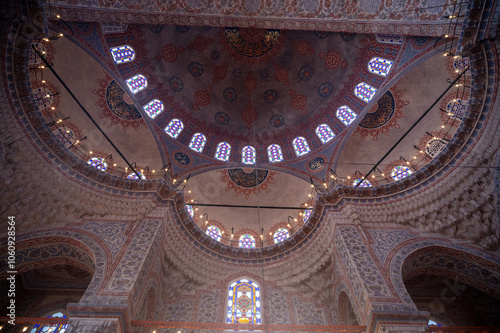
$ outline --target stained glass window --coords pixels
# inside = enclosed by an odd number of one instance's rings
[[[289,233],[288,229],[284,228],[279,228],[274,234],[273,239],[274,237],[274,242],[275,244],[283,241],[289,237]]]
[[[29,55],[28,64],[31,65],[36,65],[42,62],[40,58],[33,48],[34,47],[30,47],[29,50]],[[33,45],[31,46],[35,46],[36,50],[43,55],[47,54],[45,45],[41,42],[35,42],[31,44]]]
[[[335,137],[335,134],[327,124],[320,124],[316,129],[316,134],[322,142],[322,143],[326,143],[328,142]]]
[[[340,120],[347,126],[349,125],[356,119],[357,115],[354,111],[347,106],[342,106],[338,109],[337,110],[336,115],[339,120]]]
[[[427,144],[425,150],[426,154],[432,158],[436,156],[446,147],[447,143],[442,139],[431,139]]]
[[[210,236],[212,238],[218,241],[220,241],[222,236],[222,234],[220,230],[217,226],[209,226],[206,231],[206,234]]]
[[[256,162],[256,151],[254,147],[250,146],[245,146],[242,150],[242,163],[245,164],[255,164]]]
[[[165,127],[165,132],[173,138],[177,138],[182,131],[184,127],[183,122],[178,119],[172,119],[166,128]]]
[[[74,133],[71,129],[64,127],[60,127],[56,129],[55,128],[54,133],[61,143],[65,145],[65,146],[72,145],[76,140],[75,134]]]
[[[92,157],[94,158],[90,158],[87,163],[93,167],[99,170],[104,171],[107,169],[107,162],[102,158],[96,157]]]
[[[312,209],[306,209],[303,214],[303,218],[302,218],[304,222],[307,222],[312,214]]]
[[[138,180],[140,178],[134,173],[132,173],[128,175],[127,178],[130,179]],[[144,179],[145,181],[146,177],[143,173],[139,172],[138,173],[143,181]]]
[[[228,143],[224,142],[222,142],[217,145],[216,153],[215,154],[215,158],[222,161],[228,161],[230,156],[231,147]]]
[[[38,109],[42,110],[48,108],[53,104],[53,100],[54,98],[52,93],[47,89],[43,87],[39,87],[32,90],[33,92],[35,104],[40,108]]]
[[[402,179],[408,176],[412,173],[409,167],[403,166],[398,166],[394,168],[391,173],[392,178],[397,181],[398,180]]]
[[[186,205],[186,208],[191,218],[195,217],[194,216],[194,210],[192,206],[190,205]]]
[[[246,235],[242,235],[239,239],[239,247],[242,248],[255,248],[255,241],[254,237],[248,234],[244,234]]]
[[[356,96],[357,97],[364,101],[368,103],[372,98],[376,92],[378,90],[377,89],[363,82],[356,86],[354,91]]]
[[[403,40],[403,38],[401,35],[393,34],[376,34],[376,38],[377,42],[385,44],[398,44],[396,45],[402,44]]]
[[[357,179],[353,181],[353,186],[361,187],[371,187],[372,185],[368,180],[362,179]],[[359,186],[358,185],[359,183]]]
[[[283,157],[282,150],[280,146],[276,144],[269,145],[267,149],[269,162],[273,163],[274,162],[278,162],[283,161]]]
[[[468,57],[456,56],[454,59],[453,67],[456,73],[460,73],[464,71],[466,68],[470,66],[470,61]]]
[[[134,60],[135,58],[135,52],[133,48],[127,45],[123,46],[110,48],[110,49],[113,59],[116,64],[120,64],[130,62]]]
[[[144,111],[149,115],[149,117],[153,119],[164,110],[164,106],[162,102],[156,99],[155,99],[148,103],[147,105],[143,106]]]
[[[227,312],[226,323],[229,324],[256,324],[258,325],[262,323],[261,300],[260,288],[257,283],[246,279],[241,279],[230,284],[228,292]]]
[[[297,156],[301,156],[310,152],[310,149],[307,142],[305,138],[301,137],[298,137],[294,139],[292,143],[296,154]]]
[[[127,29],[128,25],[128,23],[110,22],[101,22],[101,26],[103,30],[104,34],[117,33],[123,32]]]
[[[66,331],[67,325],[68,324],[36,324],[30,332],[31,333],[63,333]],[[59,312],[47,317],[48,318],[68,318],[60,312]]]
[[[204,146],[206,142],[206,138],[203,134],[199,133],[195,133],[197,134],[194,134],[188,147],[200,153],[203,151]]]
[[[448,103],[446,107],[446,111],[452,118],[456,118],[462,120],[464,117],[467,110],[468,104],[468,102],[464,100],[460,99],[454,99]]]
[[[146,88],[147,86],[147,79],[142,75],[138,74],[126,80],[126,82],[129,88],[133,94],[135,94],[140,91]]]
[[[393,61],[377,57],[373,57],[368,64],[368,70],[372,73],[385,77],[387,76],[393,64]]]

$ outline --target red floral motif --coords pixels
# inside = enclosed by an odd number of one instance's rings
[[[196,104],[195,104],[193,108],[196,110],[200,109],[199,108],[199,106],[206,106],[210,104],[210,97],[209,92],[211,91],[210,87],[205,90],[201,90],[196,92],[194,95],[194,100]]]
[[[214,84],[219,81],[224,79],[226,77],[227,73],[227,71],[228,63],[225,63],[224,65],[218,66],[214,69],[212,81]]]
[[[257,82],[253,76],[252,72],[249,72],[247,79],[245,79],[244,87],[247,92],[248,96],[252,96],[253,91],[255,90],[257,86]]]
[[[251,124],[256,121],[258,117],[258,113],[255,111],[251,102],[248,102],[246,107],[241,114],[241,118],[247,123],[247,128],[250,129],[251,129],[253,125]]]
[[[275,73],[275,77],[278,82],[280,82],[286,86],[290,85],[289,84],[288,79],[288,73],[284,68],[280,68],[278,65],[274,65]]]
[[[318,55],[320,59],[324,59],[325,61],[325,65],[330,69],[334,69],[340,66],[345,67],[347,67],[347,61],[343,60],[339,53],[335,51],[331,51],[326,54],[323,52],[319,53]]]
[[[306,104],[307,102],[307,97],[303,95],[299,95],[295,93],[297,92],[293,90],[290,90],[290,96],[292,96],[290,103],[290,105],[293,109],[300,110],[302,114],[307,114]]]
[[[293,41],[292,46],[296,48],[299,54],[304,55],[310,54],[314,55],[315,53],[315,51],[310,45],[307,41],[300,41],[298,42],[294,42]]]
[[[189,46],[190,49],[194,49],[198,51],[202,51],[206,49],[208,45],[210,45],[213,41],[214,40],[210,38],[200,37],[197,37]]]
[[[182,47],[177,48],[173,45],[171,44],[166,44],[163,48],[161,54],[160,58],[161,58],[168,62],[172,63],[176,61],[180,53],[182,53],[185,49]]]

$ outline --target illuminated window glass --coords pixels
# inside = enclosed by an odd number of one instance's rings
[[[470,61],[468,57],[457,56],[454,60],[453,67],[456,73],[460,73],[464,71],[466,68],[470,66]]]
[[[294,139],[292,143],[296,154],[297,156],[301,156],[310,152],[310,149],[307,142],[305,138],[301,137],[298,137]]]
[[[192,206],[190,205],[186,205],[186,208],[191,218],[195,217],[194,216],[194,210]]]
[[[316,134],[320,139],[323,142],[321,143],[326,143],[335,137],[335,134],[327,124],[320,124],[316,129]]]
[[[164,110],[164,106],[162,102],[156,99],[155,99],[148,103],[147,105],[143,106],[144,110],[149,116],[149,117],[153,119]]]
[[[184,127],[183,122],[178,119],[172,119],[168,125],[165,129],[165,132],[173,138],[177,138],[183,129]]]
[[[306,209],[303,214],[303,221],[306,222],[307,222],[312,214],[312,209]]]
[[[127,178],[130,179],[138,180],[140,178],[134,173],[132,173],[128,175]],[[139,172],[138,173],[143,181],[144,179],[145,181],[146,177],[143,173]]]
[[[357,115],[354,111],[347,106],[343,106],[338,109],[337,110],[336,115],[339,120],[340,120],[347,126],[349,125],[356,119]]]
[[[258,325],[262,323],[260,286],[256,283],[247,279],[241,279],[230,284],[228,292],[228,296],[226,322],[228,324],[256,324]]]
[[[218,241],[220,241],[222,236],[222,234],[220,230],[217,226],[209,226],[206,231],[206,234],[210,236],[212,238]]]
[[[377,57],[373,57],[368,64],[368,70],[372,73],[385,77],[387,76],[393,64],[393,61],[392,61]]]
[[[397,45],[402,44],[403,40],[403,38],[401,35],[393,34],[376,34],[376,38],[377,42],[385,44],[395,44]]]
[[[242,235],[239,239],[239,247],[242,248],[255,248],[255,240],[253,236],[246,234],[244,235]]]
[[[222,161],[228,161],[230,156],[231,147],[228,143],[224,142],[222,142],[217,145],[216,153],[215,154],[215,158]]]
[[[376,92],[378,90],[373,87],[363,82],[364,83],[361,83],[356,86],[354,91],[356,96],[357,97],[364,101],[368,103],[372,98]]]
[[[412,173],[409,167],[403,166],[398,166],[394,168],[391,173],[392,178],[397,181],[398,180],[402,179],[408,176]]]
[[[135,94],[140,91],[146,88],[147,86],[147,82],[146,78],[142,75],[139,74],[132,77],[126,80],[126,82],[129,88],[133,94]]]
[[[274,242],[275,244],[283,241],[289,237],[289,231],[285,228],[279,228],[274,234],[273,239],[274,237]]]
[[[124,46],[114,47],[110,49],[113,59],[116,64],[120,64],[130,62],[134,60],[135,58],[135,52],[132,47],[126,45]]]
[[[367,180],[359,179],[355,179],[353,183],[353,186],[361,187],[370,187],[373,185]],[[359,183],[359,186],[358,185]]]
[[[87,163],[93,167],[99,170],[104,171],[106,170],[108,165],[107,164],[104,159],[96,157],[92,157],[94,158],[90,158]]]
[[[464,100],[460,99],[454,99],[448,103],[446,107],[446,111],[452,118],[456,118],[462,120],[464,117],[467,110],[468,104],[468,102]]]
[[[199,133],[195,133],[197,134],[194,134],[188,147],[200,153],[203,151],[204,146],[206,142],[206,138],[203,134]]]
[[[442,325],[433,320],[429,319],[428,323],[428,327],[433,326],[442,327]]]
[[[278,162],[283,161],[283,157],[282,150],[280,146],[276,144],[269,145],[267,149],[269,162],[273,163],[274,162]]]
[[[242,150],[242,163],[245,164],[255,164],[256,162],[256,151],[254,147],[250,146],[245,146]]]
[[[66,331],[67,325],[68,324],[36,324],[30,332],[31,333],[63,333]],[[68,318],[60,312],[59,312],[47,317],[48,318]]]

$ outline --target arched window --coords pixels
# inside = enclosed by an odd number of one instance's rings
[[[245,164],[255,164],[256,162],[256,152],[254,147],[250,146],[245,146],[242,150],[242,163]]]
[[[385,77],[387,76],[394,62],[383,58],[375,57],[373,58],[372,58],[368,64],[368,69],[371,73]]]
[[[267,150],[269,162],[271,162],[271,163],[283,161],[283,157],[282,150],[280,146],[276,144],[273,144],[268,146]]]
[[[113,59],[116,64],[120,64],[130,62],[134,60],[135,58],[135,52],[133,48],[127,45],[116,47],[110,48],[110,49]]]
[[[165,132],[170,136],[175,139],[177,138],[182,131],[184,127],[183,122],[178,119],[172,119],[168,125],[165,129]]]
[[[67,325],[68,324],[36,324],[29,333],[63,333],[66,331]],[[49,318],[67,318],[65,315],[60,312],[58,312],[46,317]]]
[[[339,120],[340,120],[347,126],[349,125],[356,119],[357,115],[354,111],[347,106],[341,106],[338,110],[337,108],[336,115]]]
[[[206,234],[210,236],[212,238],[220,242],[221,240],[222,234],[220,230],[217,226],[209,226],[206,231]]]
[[[312,214],[312,209],[308,209],[304,210],[302,219],[303,219],[304,222],[307,222]]]
[[[470,61],[468,57],[456,56],[454,59],[453,67],[456,73],[460,73],[464,71],[466,68],[470,66]]]
[[[138,180],[140,178],[134,173],[132,173],[128,175],[127,178],[130,179]],[[137,173],[139,174],[141,179],[144,180],[146,179],[146,177],[143,173],[139,172]]]
[[[107,162],[102,158],[96,157],[92,157],[94,158],[90,158],[87,163],[93,167],[101,171],[105,171],[107,168]]]
[[[284,228],[280,228],[275,232],[273,237],[274,241],[275,244],[283,241],[289,237],[289,233],[288,229]]]
[[[142,75],[138,74],[126,80],[126,82],[129,88],[133,94],[135,94],[140,91],[141,91],[147,87],[147,79]]]
[[[241,279],[231,283],[228,292],[227,312],[226,323],[229,324],[255,324],[259,325],[262,324],[262,318],[260,286],[255,282],[245,279]]]
[[[32,90],[35,103],[38,107],[40,111],[48,108],[51,107],[54,102],[54,96],[58,94],[53,94],[50,90],[44,87],[39,87]]]
[[[392,178],[397,181],[398,180],[405,178],[411,174],[412,173],[409,167],[403,166],[398,166],[394,168],[391,173]]]
[[[222,161],[228,161],[230,156],[231,147],[230,144],[229,144],[225,142],[220,142],[217,146],[216,152],[215,154],[215,158]]]
[[[322,142],[323,144],[328,142],[335,137],[335,134],[327,124],[322,124],[318,126],[315,131],[316,134]]]
[[[199,133],[195,133],[197,134],[194,134],[188,147],[200,153],[203,151],[204,146],[206,142],[206,138],[203,134]]]
[[[402,44],[403,40],[403,38],[401,35],[391,34],[376,34],[376,38],[377,42],[384,44],[395,44],[397,45]]]
[[[186,205],[186,209],[188,212],[188,213],[192,219],[194,216],[194,210],[192,206],[190,205]]]
[[[446,111],[452,118],[456,118],[462,120],[464,117],[467,110],[468,104],[468,102],[464,100],[460,99],[454,99],[448,103],[446,107]]]
[[[442,139],[436,138],[438,139],[431,139],[427,144],[425,150],[426,154],[430,157],[433,158],[436,156],[446,147],[447,143]]]
[[[306,154],[310,152],[310,149],[307,142],[305,138],[301,137],[298,137],[294,139],[292,143],[296,154],[297,156],[301,156]]]
[[[368,180],[362,179],[357,179],[353,181],[353,186],[361,187],[371,187],[372,185]],[[359,183],[359,186],[358,185]]]
[[[354,92],[356,96],[357,97],[362,100],[368,103],[372,98],[376,92],[378,90],[377,89],[363,82],[356,86]]]
[[[254,237],[248,234],[244,234],[246,235],[242,235],[239,239],[239,247],[242,248],[255,248],[255,243],[256,245],[255,239]]]
[[[148,114],[149,117],[153,119],[164,110],[164,106],[162,102],[156,99],[155,99],[148,103],[147,105],[143,106],[144,111]]]
[[[76,140],[76,137],[74,133],[71,129],[64,127],[60,127],[56,129],[53,132],[59,140],[63,145],[68,146],[74,144]]]

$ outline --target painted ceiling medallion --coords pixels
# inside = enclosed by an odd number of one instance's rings
[[[278,42],[280,35],[280,31],[276,30],[248,28],[225,28],[225,34],[230,46],[239,54],[246,57],[254,58],[263,56],[275,47]]]
[[[236,168],[238,169],[217,170],[222,174],[221,177],[220,182],[227,184],[226,191],[234,190],[236,196],[243,194],[247,200],[251,194],[257,195],[258,192],[263,191],[268,192],[269,185],[275,183],[274,177],[278,172],[259,169],[247,168]]]

